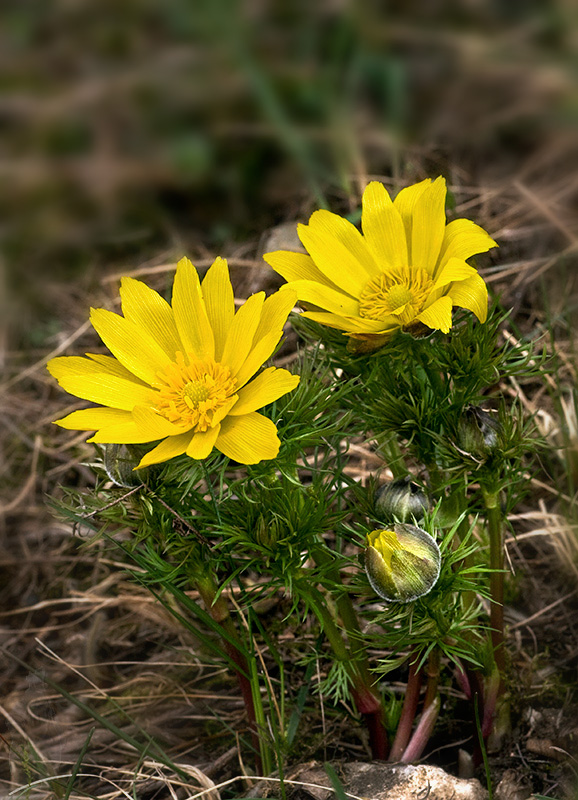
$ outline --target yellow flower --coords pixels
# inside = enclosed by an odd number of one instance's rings
[[[304,312],[303,316],[337,329],[360,341],[356,349],[373,349],[381,345],[398,329],[417,331],[425,326],[448,333],[452,324],[452,306],[459,306],[472,311],[482,323],[487,317],[487,288],[476,269],[465,262],[472,255],[487,251],[496,244],[482,228],[467,219],[457,219],[446,225],[445,207],[446,185],[443,176],[432,181],[428,179],[400,191],[393,202],[384,186],[376,181],[368,184],[362,199],[362,234],[347,220],[326,210],[315,211],[306,225],[298,225],[299,236],[309,255],[286,251],[266,253],[264,259],[288,281],[288,287],[296,291],[300,300],[317,308]]]
[[[259,368],[272,354],[281,337],[284,324],[296,298],[293,292],[278,292],[266,299],[263,291],[253,295],[235,312],[234,297],[226,261],[217,257],[201,283],[192,263],[185,257],[178,264],[173,286],[172,305],[143,283],[128,277],[121,280],[122,316],[103,309],[91,309],[91,322],[113,356],[90,354],[85,357],[59,357],[48,362],[48,369],[68,393],[105,406],[76,411],[55,422],[63,428],[96,431],[91,442],[123,444],[162,441],[142,458],[137,468],[166,461],[184,453],[197,460],[207,457],[214,448],[240,463],[251,464],[276,457],[280,445],[275,424],[256,410],[294,389],[300,379],[286,370],[269,367],[251,380]]]

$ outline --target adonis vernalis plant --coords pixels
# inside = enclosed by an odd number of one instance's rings
[[[298,225],[299,236],[309,255],[286,251],[266,253],[264,258],[288,283],[308,309],[302,316],[342,331],[351,338],[353,350],[371,350],[384,344],[396,330],[419,331],[425,327],[448,333],[452,324],[452,307],[457,306],[470,310],[484,323],[487,315],[487,289],[477,270],[466,262],[467,258],[496,246],[494,240],[479,226],[467,219],[457,219],[446,225],[445,202],[447,193],[445,179],[439,176],[434,182],[428,179],[400,191],[393,201],[382,184],[374,181],[367,186],[362,199],[362,234],[347,220],[327,210],[314,211],[307,225]]]
[[[142,282],[125,277],[121,283],[122,316],[103,309],[92,310],[92,324],[112,355],[55,358],[48,369],[66,391],[99,406],[73,412],[56,423],[67,429],[95,431],[89,442],[128,446],[128,461],[137,468],[168,461],[161,469],[149,471],[128,495],[106,467],[92,497],[91,519],[134,528],[125,548],[150,583],[174,595],[176,618],[189,624],[190,614],[221,636],[223,654],[236,676],[243,696],[258,771],[271,772],[271,718],[266,716],[256,651],[260,634],[274,650],[274,638],[254,612],[253,602],[280,592],[291,597],[297,627],[312,613],[334,656],[319,689],[328,701],[350,701],[367,727],[373,757],[408,762],[421,757],[442,708],[439,690],[442,672],[455,674],[481,721],[480,731],[487,737],[504,704],[506,661],[502,613],[504,517],[517,503],[527,468],[520,467],[533,445],[519,412],[493,397],[500,377],[540,371],[530,349],[499,348],[497,336],[505,318],[489,312],[485,282],[468,259],[495,246],[494,240],[470,219],[446,220],[444,178],[402,189],[392,201],[383,184],[371,182],[362,196],[362,232],[342,217],[322,209],[297,229],[307,253],[277,251],[264,258],[288,283],[268,298],[260,291],[236,310],[227,263],[218,257],[202,281],[187,258],[178,262],[170,304]],[[296,326],[312,344],[300,354],[301,376],[264,364],[274,354],[290,311],[300,299],[307,321]],[[352,477],[347,444],[351,439],[373,441],[394,481],[371,478],[366,487]],[[388,695],[384,676],[407,667],[407,689],[403,703]],[[279,719],[280,754],[291,744]],[[183,590],[194,587],[204,604],[204,611]],[[216,450],[248,469],[231,468],[227,459],[210,457]],[[489,620],[485,619],[480,597],[490,598]],[[275,402],[273,419],[257,410]],[[156,443],[144,455],[130,446]]]
[[[137,467],[160,463],[185,453],[193,459],[205,459],[214,448],[242,464],[252,464],[277,456],[280,444],[275,424],[256,410],[294,389],[300,378],[286,370],[271,367],[253,377],[276,348],[296,296],[279,292],[266,299],[263,291],[253,295],[235,312],[234,297],[226,261],[217,257],[201,284],[196,270],[186,257],[177,265],[171,305],[142,282],[124,277],[121,283],[122,317],[104,309],[92,309],[90,321],[114,357],[90,354],[84,357],[59,357],[48,362],[48,369],[66,391],[105,407],[78,410],[56,422],[63,428],[98,431],[89,441],[106,444],[135,444],[163,440],[143,457]]]

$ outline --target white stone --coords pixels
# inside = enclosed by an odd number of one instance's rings
[[[370,800],[487,800],[488,794],[477,779],[462,779],[451,776],[440,768],[426,765],[389,764],[381,762],[332,763],[332,765],[348,796]],[[291,774],[291,779],[300,782],[300,788],[317,800],[330,800],[334,794],[330,789],[331,783],[322,765],[316,764]],[[309,788],[301,784],[314,784]],[[326,791],[316,787],[327,787]]]

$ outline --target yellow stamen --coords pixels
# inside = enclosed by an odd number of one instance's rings
[[[236,382],[231,376],[229,368],[210,359],[200,361],[190,355],[186,358],[178,351],[175,361],[158,375],[158,381],[155,387],[158,391],[155,404],[158,412],[171,422],[198,432],[206,431],[213,426],[213,418],[216,412],[235,394]]]
[[[389,272],[381,274],[369,282],[361,292],[359,303],[359,310],[360,316],[375,320],[382,320],[389,316],[395,316],[403,326],[412,322],[424,308],[425,304],[433,289],[433,282],[430,276],[424,269],[407,266],[403,266]]]

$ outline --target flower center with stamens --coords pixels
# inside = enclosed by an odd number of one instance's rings
[[[158,413],[174,424],[180,425],[186,430],[202,432],[212,427],[223,415],[218,413],[225,405],[229,405],[236,390],[236,381],[231,375],[229,367],[219,364],[212,359],[198,360],[191,356],[186,358],[178,351],[175,361],[162,372],[158,374],[158,380],[155,386],[157,393],[155,403]]]
[[[186,384],[183,388],[183,397],[188,406],[192,409],[198,407],[199,403],[208,399],[210,395],[210,392],[206,384],[199,381],[194,381]]]
[[[424,269],[407,266],[402,266],[387,273],[383,273],[366,284],[359,297],[359,312],[361,316],[370,319],[380,321],[390,316],[397,317],[401,325],[409,325],[423,309],[433,290],[433,282],[430,276]]]

